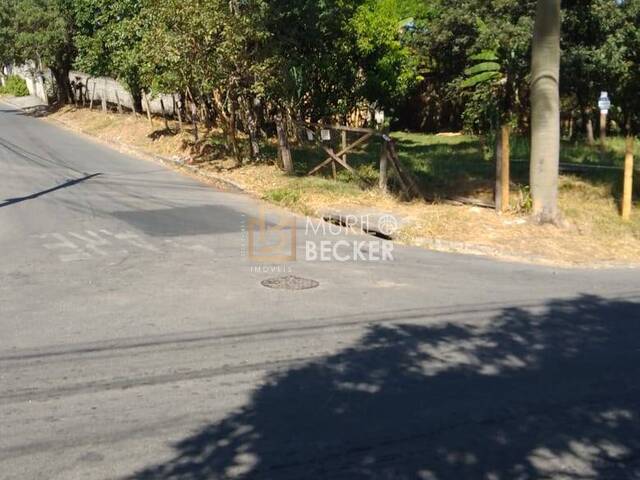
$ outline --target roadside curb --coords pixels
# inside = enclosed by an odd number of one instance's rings
[[[241,185],[220,176],[206,172],[201,169],[196,165],[191,165],[187,163],[182,159],[176,159],[155,154],[119,141],[111,140],[95,136],[75,126],[60,119],[47,117],[46,120],[54,123],[58,123],[66,129],[79,133],[91,139],[112,147],[122,152],[127,153],[149,160],[156,162],[174,169],[185,170],[193,174],[199,178],[211,180],[224,185],[230,190],[236,193],[249,194]]]

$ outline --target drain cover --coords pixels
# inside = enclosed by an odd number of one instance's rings
[[[296,290],[303,290],[315,288],[319,286],[319,282],[294,276],[284,276],[286,277],[274,278],[262,281],[261,284],[265,287],[273,289]]]

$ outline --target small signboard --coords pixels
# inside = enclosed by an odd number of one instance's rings
[[[321,132],[321,140],[324,141],[330,141],[331,139],[331,131],[328,129],[322,129]]]
[[[607,114],[611,107],[611,102],[608,96],[608,92],[602,91],[598,102],[598,106],[602,114]]]

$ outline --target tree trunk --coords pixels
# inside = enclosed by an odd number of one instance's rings
[[[143,99],[141,90],[138,88],[130,88],[131,95],[132,101],[132,108],[134,113],[136,114],[143,111],[142,103]]]
[[[60,104],[67,104],[71,102],[72,94],[71,84],[69,78],[69,69],[52,69],[51,70],[55,80],[56,84],[56,92],[57,102]]]
[[[241,98],[245,117],[246,128],[249,135],[250,145],[250,156],[253,161],[258,161],[261,155],[259,141],[258,127],[257,123],[256,114],[254,110],[254,103],[251,99],[247,99],[245,96]]]
[[[575,117],[573,111],[569,119],[568,130],[568,137],[569,141],[573,141],[574,139],[574,133]]]
[[[229,102],[229,107],[228,130],[227,128],[229,142],[235,162],[235,166],[241,166],[242,162],[242,158],[240,150],[237,139],[237,101],[232,98]]]
[[[589,146],[593,146],[595,142],[593,123],[592,117],[592,113],[590,109],[587,109],[585,112],[586,139]]]
[[[279,149],[279,154],[283,168],[287,174],[292,175],[294,172],[293,163],[287,135],[287,130],[283,120],[283,115],[279,112],[276,116],[276,125]]]
[[[533,214],[540,223],[556,223],[559,218],[558,205],[558,188],[560,141],[560,109],[559,86],[560,52],[560,0],[538,0],[534,30],[532,54],[532,83],[531,88],[532,128],[530,174],[531,190],[533,202]]]

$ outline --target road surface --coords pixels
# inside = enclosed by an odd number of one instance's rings
[[[297,261],[272,267],[248,259],[247,230],[264,205],[244,195],[211,187],[149,161],[132,158],[0,103],[0,479],[101,479],[106,478],[193,479],[217,478],[426,479],[640,478],[640,273],[636,270],[564,270],[395,247],[392,261],[305,261],[305,242],[371,241],[370,237],[339,236],[304,231],[305,220],[298,218]],[[265,289],[262,281],[291,275],[319,283],[316,289],[299,290]],[[267,226],[277,223],[283,212],[266,208]]]

